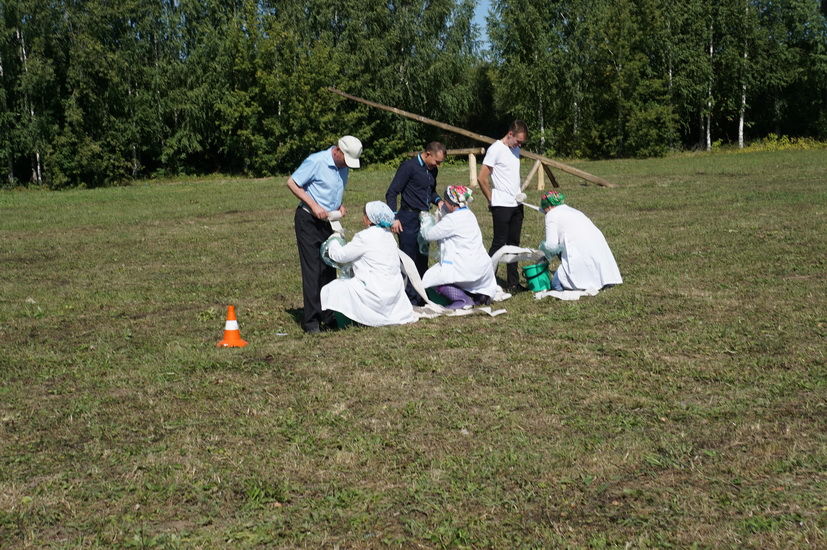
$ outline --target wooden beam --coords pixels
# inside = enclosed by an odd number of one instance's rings
[[[474,148],[452,149],[447,149],[446,152],[447,155],[455,155],[478,154],[485,154],[485,148]]]
[[[524,180],[521,186],[521,191],[525,189],[528,185],[531,180],[538,171],[542,163],[538,160],[534,164],[532,168],[529,173]]]
[[[446,149],[446,155],[457,155],[480,154],[484,154],[486,150],[483,148],[465,148],[461,149]],[[423,151],[411,151],[407,153],[407,156],[415,156]]]
[[[472,187],[476,187],[478,186],[476,162],[476,155],[473,153],[469,153],[468,156],[469,178],[469,185]]]
[[[543,167],[546,174],[548,175],[553,187],[558,188],[559,188],[559,184],[557,180],[551,170],[548,166],[544,164]]]
[[[560,170],[585,180],[601,186],[612,188],[617,186],[611,183],[606,180],[571,166],[553,160],[545,156],[523,150],[521,152],[521,156],[541,161],[545,166],[554,167]]]
[[[326,90],[346,98],[383,110],[430,125],[480,141],[489,144],[494,143],[495,139],[444,123],[419,115],[354,96],[334,88],[330,87]]]
[[[328,86],[328,91],[360,103],[396,114],[403,117],[418,121],[422,123],[440,128],[488,144],[495,143],[495,139],[419,115],[358,97]],[[603,179],[573,167],[538,154],[522,150],[521,155],[525,157],[540,161],[544,165],[551,166],[587,181],[606,187],[615,187],[615,185]]]

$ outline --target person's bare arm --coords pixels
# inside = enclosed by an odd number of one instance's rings
[[[287,185],[290,190],[297,198],[303,202],[310,208],[313,215],[318,219],[327,219],[327,211],[323,208],[301,187],[294,181],[292,177],[288,177],[287,181]]]
[[[491,189],[490,182],[491,168],[483,163],[479,171],[478,177],[478,181],[480,188],[483,194],[490,205],[491,201]]]

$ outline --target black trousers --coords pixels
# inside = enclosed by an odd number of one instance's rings
[[[492,214],[493,226],[493,237],[491,247],[489,250],[489,256],[492,255],[504,245],[510,245],[519,246],[522,226],[524,215],[524,208],[521,204],[515,207],[491,206],[490,210]],[[507,264],[507,272],[506,287],[513,287],[519,284],[519,276],[517,263]]]
[[[319,220],[300,206],[295,213],[295,229],[302,277],[303,297],[304,305],[302,327],[305,331],[314,330],[320,328],[320,324],[332,325],[335,319],[334,314],[329,311],[322,311],[320,295],[321,288],[326,284],[336,278],[336,270],[323,262],[320,252],[320,248],[323,243],[332,233],[331,225],[325,220]]]
[[[424,274],[428,266],[428,256],[420,253],[418,241],[418,237],[420,229],[419,210],[400,210],[397,215],[397,219],[401,222],[403,231],[398,234],[400,250],[409,256],[414,262],[420,277]],[[406,286],[406,294],[413,305],[424,305],[424,302],[409,282]]]

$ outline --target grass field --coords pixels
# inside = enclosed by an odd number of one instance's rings
[[[296,321],[302,305],[292,220],[296,203],[280,178],[257,180],[207,178],[64,192],[13,191],[0,194],[0,544],[4,548],[827,548],[827,285],[827,149],[730,155],[688,155],[658,160],[583,162],[576,165],[620,185],[609,190],[560,178],[570,204],[586,212],[605,233],[624,275],[625,284],[577,302],[537,301],[527,292],[503,303],[509,313],[497,317],[424,320],[410,326],[303,335]],[[382,198],[393,170],[354,171],[346,200],[353,215],[365,201]],[[227,304],[236,304],[245,349],[217,349]],[[542,237],[541,217],[527,212],[523,243],[534,247]],[[440,186],[468,181],[461,164],[443,168]],[[473,206],[489,242],[491,221],[482,198]],[[358,229],[358,216],[350,215],[344,226]]]

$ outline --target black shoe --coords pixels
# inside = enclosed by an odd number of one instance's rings
[[[316,334],[322,332],[317,324],[313,325],[302,327],[305,333],[308,334]]]
[[[519,284],[512,285],[508,287],[507,287],[506,291],[512,294],[516,294],[516,293],[528,291],[528,288],[518,283]]]

